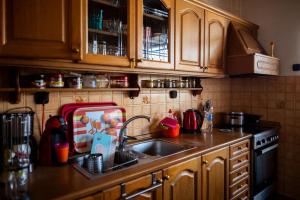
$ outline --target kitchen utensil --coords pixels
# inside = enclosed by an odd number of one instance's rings
[[[224,116],[225,123],[226,125],[235,126],[243,126],[244,124],[244,113],[242,112],[228,112],[230,113],[225,113]]]
[[[183,125],[183,132],[188,133],[199,133],[200,131],[201,126],[202,122],[202,117],[200,112],[196,110],[192,109],[188,109],[188,110],[184,112]]]
[[[74,150],[79,153],[89,152],[91,150],[91,146],[94,134],[101,132],[116,137],[116,146],[118,143],[118,139],[120,130],[125,120],[125,109],[121,107],[115,106],[99,107],[89,107],[77,108],[73,111],[72,118],[72,125],[71,129],[73,138],[72,137],[72,142],[74,145]]]
[[[86,164],[88,172],[94,174],[102,173],[103,167],[103,159],[102,154],[90,154],[87,158],[86,160],[87,164]]]
[[[35,140],[33,136],[33,128],[34,114],[33,110],[29,107],[19,107],[8,110],[5,112],[0,114],[0,125],[1,123],[0,136],[0,172],[4,169],[9,170],[16,170],[27,167],[30,168],[30,164],[35,164],[37,159],[37,149]]]
[[[103,160],[103,161],[105,168],[109,168],[113,166],[114,162],[114,158],[116,147],[116,142],[118,138],[115,136],[109,135],[104,129],[103,131],[95,133],[93,139],[91,151],[92,154],[102,154]]]

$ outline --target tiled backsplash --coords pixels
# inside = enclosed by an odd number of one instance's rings
[[[247,78],[231,79],[231,108],[235,111],[243,111],[262,115],[263,119],[280,122],[282,127],[280,131],[280,137],[278,162],[278,176],[279,192],[299,200],[300,192],[300,175],[299,171],[300,167],[300,130],[299,132],[300,124],[299,122],[300,118],[300,77],[258,77],[256,78]]]
[[[51,92],[49,99],[50,99],[49,103],[45,105],[45,116],[53,115],[57,115],[61,105],[74,102],[103,102],[111,101],[115,102],[126,109],[127,119],[135,115],[142,114],[147,115],[152,117],[152,122],[150,125],[145,119],[140,119],[135,121],[128,126],[128,133],[131,135],[139,135],[157,131],[158,129],[158,124],[159,120],[168,115],[169,108],[181,115],[184,110],[191,108],[198,108],[202,101],[207,99],[211,99],[213,100],[216,112],[221,111],[226,111],[230,110],[230,79],[207,79],[202,81],[202,83],[204,90],[201,96],[193,96],[191,91],[183,90],[178,91],[178,96],[174,99],[170,99],[168,90],[147,89],[142,91],[138,98],[132,99],[129,98],[127,92],[79,92]],[[34,96],[30,93],[22,93],[21,98],[21,102],[18,104],[10,104],[7,100],[8,96],[0,95],[0,112],[15,107],[28,106],[32,107],[36,113],[35,118],[35,126],[34,131],[38,140],[41,129],[42,107],[43,106],[34,104]],[[145,76],[141,78],[148,79],[166,78],[164,77],[155,77]],[[170,77],[173,79],[178,77]]]

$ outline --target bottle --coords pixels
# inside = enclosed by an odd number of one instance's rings
[[[208,122],[207,127],[208,130],[207,131],[208,133],[212,133],[213,129],[213,106],[211,106],[209,110],[207,118],[207,124]]]
[[[206,101],[206,102],[204,106],[204,116],[203,123],[201,128],[201,132],[204,133],[212,133],[213,129],[213,108],[211,100],[210,100]]]

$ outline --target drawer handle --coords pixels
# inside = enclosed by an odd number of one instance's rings
[[[238,150],[242,150],[242,146],[241,148],[239,145]]]
[[[203,160],[202,163],[204,164],[208,164],[208,161],[207,160]]]
[[[237,172],[237,176],[241,176],[242,174],[240,171],[238,174]]]
[[[242,184],[238,186],[238,190],[239,189],[245,186],[245,184]]]
[[[244,160],[239,159],[238,162],[239,163],[240,163]]]
[[[139,191],[138,192],[128,196],[125,194],[123,194],[122,199],[123,200],[129,200],[133,199],[138,196],[151,191],[155,190],[163,185],[161,184],[163,183],[159,183],[157,180],[157,183],[143,190]]]

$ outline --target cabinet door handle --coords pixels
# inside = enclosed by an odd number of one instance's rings
[[[80,52],[79,48],[73,48],[72,51],[74,53],[79,53]]]
[[[169,180],[170,178],[170,176],[169,175],[165,175],[164,178],[164,180]]]
[[[140,58],[135,61],[138,63],[139,63],[143,62],[143,58]]]
[[[203,68],[203,72],[205,72],[208,68],[209,67],[205,66]]]
[[[202,163],[204,164],[208,164],[208,161],[207,160],[203,160]]]

